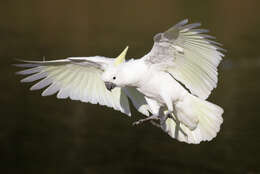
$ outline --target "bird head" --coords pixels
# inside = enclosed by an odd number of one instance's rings
[[[118,86],[119,87],[123,87],[124,85],[125,78],[123,76],[121,72],[120,74],[120,64],[121,66],[124,62],[125,64],[125,58],[128,48],[128,46],[127,46],[114,61],[104,72],[102,76],[102,80],[104,81],[106,88],[110,91],[114,88]]]

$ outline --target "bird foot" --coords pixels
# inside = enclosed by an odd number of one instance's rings
[[[151,120],[150,123],[156,127],[161,128],[161,124],[158,123],[153,120]]]
[[[157,115],[153,115],[149,117],[144,119],[141,119],[132,123],[133,126],[136,126],[148,121],[156,120],[160,120],[159,119]]]

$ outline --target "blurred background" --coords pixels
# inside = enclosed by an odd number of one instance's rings
[[[156,1],[150,0],[145,1],[133,0],[129,1],[117,0],[110,1],[102,0],[46,1],[25,0],[0,0],[0,51],[1,65],[0,132],[0,173],[48,174],[61,173],[97,174],[102,173],[124,174],[143,173],[155,174],[190,173],[242,173],[251,174],[260,173],[260,139],[259,132],[260,120],[259,91],[260,57],[259,53],[260,43],[260,24],[259,1],[225,0],[212,1],[204,0],[196,1],[186,0]],[[214,90],[209,100],[225,108],[224,123],[218,136],[212,142],[204,142],[199,145],[190,145],[179,142],[169,137],[159,129],[148,124],[137,127],[132,127],[132,123],[143,116],[132,108],[132,117],[130,118],[109,108],[68,100],[59,100],[54,97],[41,97],[40,91],[29,91],[30,84],[20,84],[21,77],[13,74],[20,69],[12,66],[15,58],[34,60],[42,60],[43,56],[48,60],[64,58],[71,56],[86,56],[101,55],[109,57],[115,57],[129,44],[128,58],[139,58],[149,51],[153,43],[153,35],[159,32],[164,31],[186,17],[192,22],[202,22],[203,28],[207,28],[228,51],[219,68],[219,81],[218,88]]]

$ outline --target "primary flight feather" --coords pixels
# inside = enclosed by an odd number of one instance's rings
[[[49,61],[28,61],[22,60],[25,64],[17,64],[17,66],[30,68],[17,73],[29,76],[21,80],[21,82],[32,82],[37,80],[41,80],[31,87],[31,90],[36,90],[48,87],[43,91],[42,96],[52,95],[57,93],[57,98],[68,98],[75,100],[108,106],[120,111],[130,116],[131,115],[129,107],[128,98],[130,99],[136,109],[148,117],[133,123],[135,125],[148,121],[159,127],[173,138],[183,142],[197,144],[203,141],[211,141],[217,134],[223,121],[222,117],[223,109],[215,104],[206,101],[212,90],[217,86],[218,77],[217,67],[224,55],[221,52],[220,44],[212,40],[214,38],[206,34],[207,30],[201,29],[196,29],[201,25],[199,23],[189,24],[187,19],[185,19],[163,33],[159,33],[154,36],[154,44],[150,52],[141,58],[124,61],[128,47],[116,58],[108,58],[99,56],[91,57],[70,57],[66,59]]]

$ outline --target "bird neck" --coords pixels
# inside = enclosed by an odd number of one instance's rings
[[[125,64],[125,68],[124,71],[126,75],[126,81],[128,82],[127,86],[129,86],[138,87],[140,83],[143,79],[144,76],[147,71],[147,67],[144,62],[140,59],[136,59],[138,60],[131,60]]]

